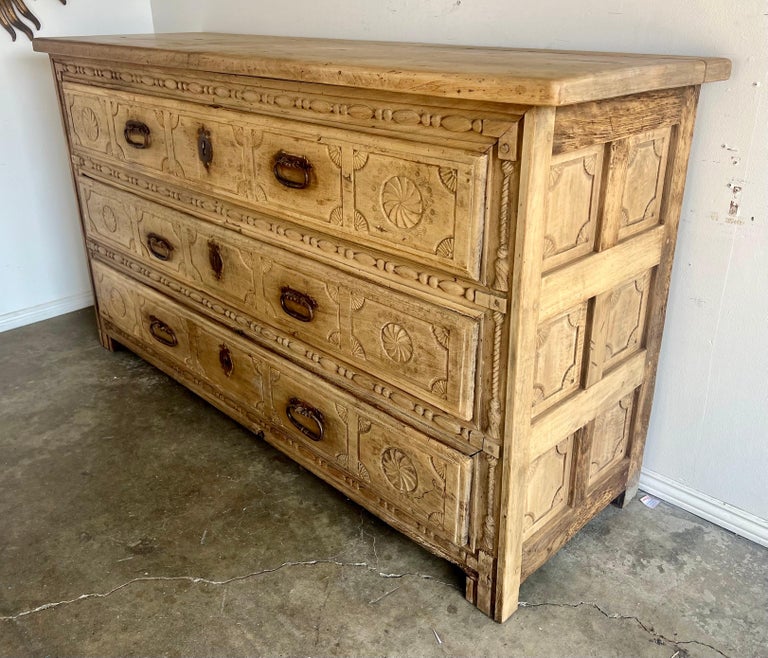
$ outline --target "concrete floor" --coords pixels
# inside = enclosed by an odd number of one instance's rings
[[[91,309],[0,334],[0,655],[181,656],[245,655],[488,656],[768,656],[768,551],[664,503],[653,511],[635,501],[625,510],[608,508],[522,586],[521,599],[527,603],[504,625],[496,625],[463,600],[463,576],[450,565],[422,550],[128,351],[111,354],[98,346]]]

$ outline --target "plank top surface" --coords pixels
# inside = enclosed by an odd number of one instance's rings
[[[542,50],[244,35],[205,33],[174,34],[122,35],[34,39],[34,49],[51,55],[272,78],[473,100],[533,105],[564,105],[619,96],[651,90],[692,85],[728,79],[732,63],[723,58]]]

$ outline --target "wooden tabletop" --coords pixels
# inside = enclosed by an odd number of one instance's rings
[[[727,79],[732,65],[728,59],[721,58],[499,48],[205,33],[122,35],[34,39],[34,49],[48,54],[166,67],[294,80],[481,101],[558,106],[664,88],[686,86]]]

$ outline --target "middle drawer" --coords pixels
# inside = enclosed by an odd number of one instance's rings
[[[83,177],[78,181],[87,237],[123,253],[187,285],[210,294],[256,320],[292,336],[322,352],[338,356],[351,365],[466,421],[473,418],[478,345],[484,313],[465,308],[461,311],[378,286],[303,257],[257,241]]]

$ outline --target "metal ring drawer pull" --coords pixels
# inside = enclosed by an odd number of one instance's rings
[[[178,340],[174,332],[171,327],[153,315],[149,315],[149,319],[150,323],[149,330],[154,339],[162,344],[170,347],[174,347],[178,344]]]
[[[135,120],[127,120],[124,129],[124,137],[126,142],[132,147],[138,149],[146,149],[150,147],[151,143],[151,139],[150,128],[143,122]]]
[[[280,150],[274,157],[273,172],[278,182],[286,187],[294,189],[304,189],[308,187],[310,183],[310,174],[312,166],[308,159],[302,156],[292,155]]]
[[[313,320],[314,316],[314,312],[318,305],[316,301],[308,295],[286,286],[281,288],[280,303],[284,312],[295,319],[304,322],[309,322]]]
[[[307,437],[314,441],[322,441],[324,434],[324,418],[322,413],[317,409],[309,405],[297,398],[291,398],[287,404],[285,412],[291,424]],[[309,428],[300,421],[298,417],[310,419],[316,426],[316,430]]]
[[[201,162],[207,170],[211,165],[213,158],[213,148],[210,131],[201,126],[198,131],[198,140],[197,145],[199,158]]]
[[[147,247],[153,256],[162,261],[170,261],[174,247],[168,240],[157,234],[150,233],[146,235]]]

